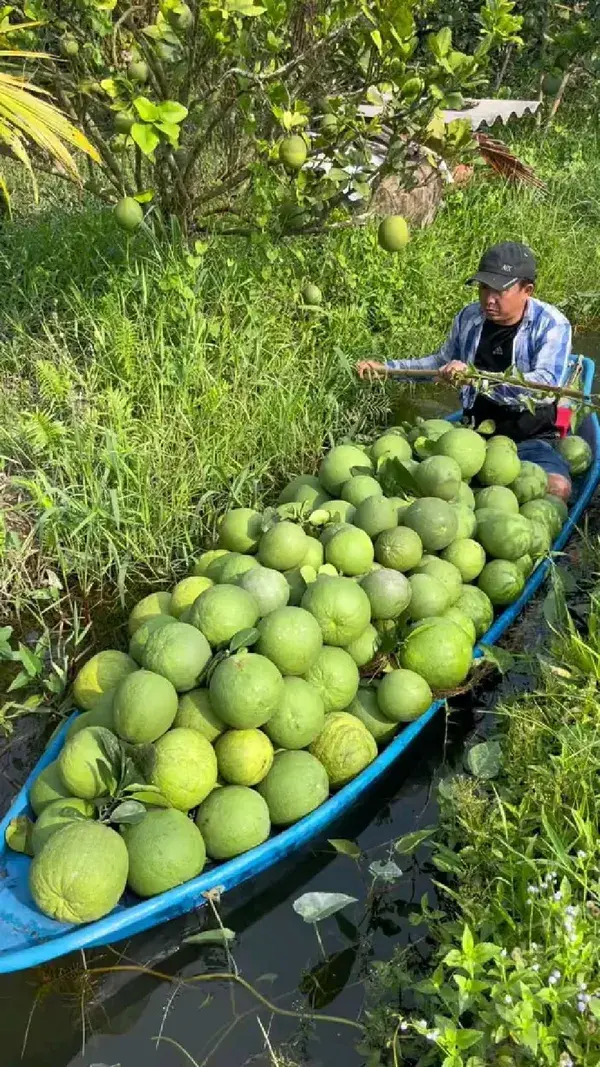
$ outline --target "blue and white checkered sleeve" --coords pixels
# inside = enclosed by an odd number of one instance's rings
[[[465,358],[461,355],[460,334],[460,313],[454,319],[450,333],[444,343],[438,351],[428,356],[412,359],[389,360],[384,364],[391,369],[409,369],[424,370],[429,369],[434,370],[440,368],[450,361]]]
[[[540,344],[536,352],[534,370],[524,373],[524,379],[533,383],[545,384],[559,386],[566,380],[569,359],[571,352],[571,327],[567,320],[561,318],[550,323],[543,334]],[[523,391],[517,387],[505,386],[500,386],[493,392],[508,402],[518,402],[521,398]]]

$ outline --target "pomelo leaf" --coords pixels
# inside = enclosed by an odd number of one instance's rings
[[[162,807],[170,807],[169,802],[157,789],[155,792],[151,786],[139,790],[131,794],[131,799],[146,805]]]
[[[402,871],[392,859],[387,861],[373,861],[369,866],[369,872],[373,875],[374,879],[380,880],[388,884],[392,884],[402,875]]]
[[[331,520],[329,512],[324,509],[316,509],[309,515],[308,521],[311,525],[318,526],[324,525]]]
[[[256,643],[260,636],[259,630],[255,627],[251,627],[242,630],[236,633],[231,639],[228,650],[232,653],[243,647],[249,647]]]
[[[487,662],[493,665],[503,675],[514,668],[516,662],[515,658],[511,653],[504,649],[493,646],[479,645],[482,650],[482,655],[479,661]]]
[[[429,828],[406,834],[396,841],[394,846],[395,851],[403,855],[409,855],[415,852],[418,847],[435,833],[435,828]]]
[[[7,845],[11,850],[31,856],[33,855],[33,851],[31,847],[31,834],[33,827],[32,821],[24,814],[13,819],[8,825],[5,832],[5,841]]]
[[[126,824],[134,824],[139,822],[146,816],[146,810],[143,804],[133,799],[129,799],[119,804],[111,813],[110,820],[113,823]]]
[[[156,104],[142,96],[138,96],[133,100],[133,105],[141,119],[145,122],[152,122],[157,120],[162,117]]]
[[[131,137],[145,155],[150,157],[161,140],[150,124],[134,123],[131,132]]]
[[[328,839],[328,843],[333,847],[336,852],[349,856],[353,860],[357,861],[361,855],[361,851],[359,847],[355,842],[345,839]]]
[[[228,943],[234,940],[236,936],[235,932],[227,928],[216,928],[218,929],[205,930],[187,937],[183,939],[183,943],[192,944],[199,944],[220,945]]]
[[[485,780],[495,778],[500,771],[502,760],[502,753],[500,743],[495,741],[490,741],[475,745],[467,752],[466,763],[468,768],[474,776]]]
[[[293,909],[301,916],[305,922],[313,924],[333,915],[350,904],[357,902],[357,898],[340,893],[310,892],[302,895],[293,902]]]

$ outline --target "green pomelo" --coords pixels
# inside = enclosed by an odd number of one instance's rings
[[[314,810],[327,799],[329,792],[329,783],[326,771],[319,761],[307,751],[289,751],[276,754],[271,770],[259,786],[258,791],[266,802],[272,824],[276,826],[285,826],[293,824]]]
[[[369,475],[357,475],[352,477],[342,486],[341,493],[342,498],[350,503],[353,507],[357,508],[366,500],[370,497],[377,496],[382,496],[382,488],[378,481],[373,477]]]
[[[448,619],[425,621],[409,633],[402,646],[400,656],[401,666],[418,674],[426,681],[432,690],[442,691],[455,688],[464,682],[470,670],[472,659],[472,646],[468,636],[462,628]]]
[[[307,158],[308,151],[306,142],[302,136],[296,134],[285,137],[280,143],[278,152],[280,161],[286,169],[292,171],[301,169]]]
[[[460,597],[454,606],[468,616],[474,623],[478,640],[483,636],[492,624],[494,615],[493,606],[488,596],[481,590],[476,587],[469,585],[463,587]]]
[[[323,644],[323,638],[318,621],[304,606],[294,607],[287,606],[276,610],[261,620],[258,625],[260,636],[256,649],[261,655],[266,657],[278,668],[282,675],[304,675],[316,660]],[[310,585],[305,595],[310,591]]]
[[[500,559],[514,560],[530,551],[532,536],[531,524],[529,520],[520,515],[514,515],[502,513],[493,513],[483,518],[477,523],[477,538],[489,556]]]
[[[522,461],[520,473],[510,486],[520,505],[537,498],[543,498],[547,492],[548,484],[548,477],[545,470],[537,464],[527,461]]]
[[[60,922],[83,923],[96,921],[111,912],[118,902],[125,888],[128,870],[128,854],[124,841],[116,831],[100,823],[85,819],[70,824],[53,834],[32,862],[29,874],[29,887],[35,903],[43,913]]]
[[[269,568],[258,566],[245,572],[239,580],[240,587],[250,593],[258,606],[259,614],[263,616],[287,604],[290,596],[290,589],[284,573]]]
[[[462,482],[458,493],[454,503],[463,505],[472,510],[475,508],[475,495],[470,485],[463,481]]]
[[[484,486],[490,486],[494,485],[505,486],[511,485],[519,475],[521,468],[521,462],[516,452],[506,446],[499,444],[494,445],[493,438],[487,448],[485,461],[477,476],[479,483]]]
[[[305,484],[296,487],[296,494],[294,500],[279,504],[277,510],[283,517],[298,516],[309,513],[322,507],[329,502],[330,498],[320,485],[316,479],[317,483],[317,487]],[[291,509],[286,515],[285,508]]]
[[[494,605],[499,606],[508,605],[518,598],[523,589],[525,578],[516,563],[501,559],[496,559],[486,564],[479,577],[478,583],[479,587],[489,598]]]
[[[477,636],[475,624],[471,618],[463,611],[455,606],[452,606],[444,612],[443,617],[449,619],[454,622],[462,628],[468,636],[472,646],[475,644]]]
[[[178,621],[172,615],[158,615],[149,619],[140,626],[135,632],[130,641],[129,648],[129,655],[137,664],[141,665],[144,657],[145,647],[150,636],[154,631]]]
[[[453,542],[442,552],[442,559],[453,565],[459,572],[463,583],[471,582],[481,573],[486,561],[485,551],[478,542],[470,538],[463,538]]]
[[[568,464],[571,475],[578,476],[584,473],[590,466],[593,458],[591,449],[588,443],[582,438],[576,435],[568,435],[558,441],[556,448],[560,455],[565,459]]]
[[[319,479],[324,489],[333,496],[339,495],[343,485],[355,473],[354,468],[365,468],[364,474],[372,471],[372,462],[363,450],[353,444],[344,444],[335,447],[324,457],[319,468]],[[363,473],[362,469],[359,473]]]
[[[398,725],[385,716],[379,708],[376,691],[371,687],[364,687],[359,689],[355,698],[347,708],[347,712],[355,716],[366,728],[378,744],[384,744],[392,738],[397,731]]]
[[[212,587],[205,591],[195,602],[192,609],[191,618],[192,625],[199,629],[211,646],[217,646],[229,642],[234,635],[242,630],[253,627],[259,618],[258,604],[248,591],[236,585],[224,584]]]
[[[172,615],[175,619],[180,619],[183,612],[194,603],[198,596],[213,584],[209,578],[205,577],[192,575],[184,579],[177,584],[173,590],[168,614]]]
[[[562,527],[566,521],[568,516],[568,508],[566,503],[558,496],[551,494],[546,494],[543,499],[551,505],[557,513],[560,520],[560,526]]]
[[[562,525],[558,510],[545,498],[541,498],[526,502],[520,509],[520,514],[531,521],[542,522],[548,529],[552,539],[559,533]]]
[[[517,445],[513,439],[504,435],[495,435],[488,440],[488,447],[498,447],[505,448],[516,454],[518,450]]]
[[[483,465],[486,457],[486,442],[479,434],[472,430],[464,427],[457,427],[452,429],[437,440],[435,446],[435,451],[438,456],[444,456],[453,459],[459,467],[462,479],[468,480],[479,472]]]
[[[431,689],[427,681],[419,674],[407,669],[397,669],[386,673],[376,689],[378,707],[386,719],[396,724],[415,720],[423,714],[429,707],[433,700]]]
[[[370,453],[372,459],[376,464],[380,459],[398,458],[402,463],[412,459],[412,452],[410,444],[403,435],[392,433],[387,433],[378,438],[371,446]]]
[[[262,565],[279,571],[283,571],[299,566],[306,553],[308,546],[308,538],[303,529],[294,523],[285,520],[275,524],[262,535],[259,545],[258,558]]]
[[[348,501],[340,499],[330,499],[319,509],[327,513],[331,518],[331,522],[338,523],[349,524],[353,521],[356,511],[356,507]]]
[[[456,537],[458,523],[457,518],[452,506],[448,502],[432,497],[424,497],[418,500],[403,512],[402,519],[403,524],[413,530],[419,535],[425,551],[429,553],[440,551],[453,541]]]
[[[408,497],[390,496],[386,498],[393,504],[396,509],[398,522],[400,522],[402,512],[414,502],[416,498],[414,497]]]
[[[128,629],[130,638],[143,623],[154,617],[163,615],[167,616],[171,614],[171,608],[172,594],[167,591],[162,591],[150,594],[137,603],[132,610],[129,616],[128,623]]]
[[[173,624],[156,629],[149,637],[144,650],[142,664],[145,669],[162,676],[170,682],[178,692],[183,692],[196,688],[200,676],[211,657],[211,650],[206,637],[193,625],[175,621]],[[206,596],[214,592],[212,587],[199,597],[191,611],[194,618],[196,605]],[[220,589],[232,588],[224,586]]]
[[[274,754],[273,745],[265,733],[258,729],[233,729],[221,735],[215,743],[215,750],[220,778],[232,785],[254,786],[263,780],[272,766]]]
[[[476,511],[486,508],[504,512],[510,514],[518,514],[519,510],[519,503],[513,491],[505,486],[493,485],[477,491],[476,500]]]
[[[196,823],[205,843],[207,854],[216,861],[232,858],[262,844],[269,836],[271,826],[268,805],[258,792],[248,787],[228,785],[213,791],[201,805],[196,816]]]
[[[550,550],[552,542],[552,538],[549,527],[543,521],[529,520],[531,524],[531,539],[529,553],[536,560],[548,554]]]
[[[176,715],[173,723],[173,727],[182,727],[195,730],[212,743],[226,728],[224,723],[215,712],[208,689],[199,688],[190,691],[180,696]]]
[[[454,604],[460,595],[462,588],[462,577],[457,567],[447,560],[430,555],[425,555],[415,569],[414,575],[424,574],[437,579],[445,588],[448,595],[447,606]]]
[[[104,694],[114,689],[123,678],[137,669],[137,665],[132,658],[123,652],[112,650],[106,650],[98,653],[85,663],[80,669],[73,683],[73,701],[78,708],[90,711]]]
[[[372,566],[374,559],[374,548],[370,536],[365,530],[355,527],[339,530],[325,545],[325,560],[344,575],[355,576],[366,573]],[[369,498],[369,500],[384,500],[384,498]],[[395,522],[395,511],[392,507],[393,513]]]
[[[114,732],[113,703],[115,690],[108,692],[99,700],[91,711],[85,712],[78,715],[69,728],[67,734],[67,738],[72,736],[81,730],[90,726],[102,726]]]
[[[85,819],[91,819],[96,815],[96,810],[93,804],[86,800],[74,797],[63,800],[55,800],[46,806],[33,826],[31,837],[31,846],[33,854],[37,855],[52,835],[67,825]]]
[[[436,455],[423,460],[415,473],[415,480],[422,497],[435,497],[447,501],[453,500],[459,492],[461,483],[461,470],[457,462],[448,456]],[[441,443],[451,435],[445,434],[436,444]]]
[[[258,647],[259,653],[243,651],[222,660],[215,669],[210,679],[209,688],[210,699],[217,716],[229,726],[239,729],[246,729],[258,727],[267,721],[279,705],[283,690],[282,676],[277,666]],[[299,610],[284,608],[278,611]],[[274,612],[269,619],[280,612]]]
[[[217,761],[213,747],[207,739],[194,729],[179,727],[170,730],[155,743],[151,761],[150,783],[156,786],[172,807],[185,812],[197,806],[213,789],[217,780]]]
[[[411,598],[408,608],[408,614],[411,619],[416,621],[428,617],[441,615],[450,604],[450,600],[447,588],[439,579],[431,575],[418,573],[410,576],[409,581],[411,589]]]
[[[132,197],[128,196],[119,200],[114,207],[114,216],[119,226],[124,230],[131,233],[137,229],[143,221],[144,217],[143,209],[139,202]]]
[[[530,574],[534,567],[534,563],[530,554],[527,554],[514,561],[515,564],[521,572],[525,580]]]
[[[309,536],[306,554],[301,562],[300,567],[312,567],[316,572],[324,564],[324,548],[322,543],[314,537]]]
[[[474,510],[466,505],[456,502],[452,502],[451,506],[454,512],[457,522],[457,532],[455,540],[473,537],[476,529],[476,514]]]
[[[368,596],[371,608],[371,614],[373,618],[391,619],[397,618],[408,606],[411,598],[411,587],[407,578],[397,570],[383,567],[366,575],[361,581],[361,586]]]
[[[130,80],[142,84],[148,80],[149,74],[149,69],[147,64],[141,60],[135,60],[129,63],[127,70],[127,74]]]
[[[297,501],[304,499],[301,493],[304,489],[312,489],[318,492],[322,490],[321,484],[315,475],[302,474],[292,479],[284,488],[279,495],[277,502],[279,504],[284,504]]]
[[[316,620],[324,641],[328,645],[343,647],[349,644],[361,635],[371,620],[370,602],[366,593],[358,584],[348,578],[323,576],[307,587],[301,604]]]
[[[131,744],[142,744],[154,742],[172,726],[178,707],[178,698],[176,689],[168,679],[147,670],[139,670],[123,679],[115,691],[113,706],[114,729],[118,736]]]
[[[320,542],[325,552],[326,547],[336,534],[344,530],[355,529],[350,522],[333,522],[326,525],[320,537]]]
[[[209,576],[208,571],[214,563],[228,555],[228,550],[224,549],[212,549],[203,553],[198,559],[194,565],[193,570],[193,575],[205,577]]]
[[[241,579],[248,571],[259,569],[260,565],[254,556],[235,552],[230,552],[219,568],[219,584],[241,584]]]
[[[398,513],[397,508],[391,500],[379,494],[368,497],[357,507],[353,522],[355,526],[366,533],[370,539],[374,539],[385,530],[396,527],[398,523]]]
[[[59,761],[55,760],[46,766],[35,779],[29,791],[29,801],[35,815],[39,817],[43,810],[50,804],[57,800],[71,799],[71,794],[60,773]]]
[[[119,757],[119,745],[115,735],[104,727],[88,727],[80,731],[67,740],[58,759],[60,773],[70,795],[90,800],[113,793],[117,786]]]
[[[306,680],[320,695],[326,712],[341,711],[349,705],[356,694],[359,683],[359,675],[358,668],[354,660],[344,649],[325,645],[321,650],[317,658],[305,675]]]
[[[325,717],[325,709],[321,695],[309,682],[302,678],[290,676],[283,679],[283,693],[276,710],[264,726],[265,732],[275,746],[286,749],[302,749],[310,744],[323,728]]]
[[[377,757],[377,746],[374,739],[364,725],[353,715],[343,711],[332,713],[326,717],[323,729],[310,747],[310,753],[324,766],[332,789],[339,788],[354,778]]]
[[[288,598],[287,605],[296,607],[300,605],[303,596],[309,583],[302,574],[302,568],[298,567],[283,573],[288,589],[289,594]]]
[[[229,511],[221,519],[218,530],[218,546],[232,552],[245,553],[255,551],[261,537],[262,516],[255,509],[245,508],[237,508]]]
[[[404,572],[410,571],[418,564],[423,554],[423,545],[421,539],[416,531],[407,526],[402,525],[398,527],[384,531],[377,538],[375,544],[375,559],[384,567]]]
[[[381,248],[387,252],[393,253],[401,251],[407,244],[410,239],[410,235],[408,225],[405,218],[400,215],[391,215],[382,219],[378,228],[378,242]]]
[[[378,652],[381,642],[378,632],[372,624],[369,624],[361,634],[356,639],[346,646],[346,650],[352,658],[359,668],[367,665],[374,659]]]
[[[128,886],[140,897],[147,898],[163,893],[196,877],[202,872],[206,859],[206,852],[202,837],[196,825],[181,811],[173,809],[150,810],[139,823],[127,826],[123,834],[129,858]]]
[[[409,433],[408,437],[411,444],[420,437],[424,436],[430,440],[435,441],[452,430],[454,426],[447,420],[434,418],[420,421]]]

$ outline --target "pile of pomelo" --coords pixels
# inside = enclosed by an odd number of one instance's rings
[[[59,756],[36,780],[29,796],[36,819],[31,836],[31,891],[38,906],[50,916],[75,923],[95,920],[113,909],[127,885],[142,898],[158,894],[197,876],[207,860],[224,861],[263,843],[272,831],[295,823],[362,771],[403,725],[425,713],[435,695],[461,687],[470,672],[475,642],[489,629],[495,610],[517,599],[537,561],[546,555],[568,512],[561,500],[547,493],[547,476],[539,466],[519,460],[514,442],[434,419],[410,428],[390,430],[369,445],[344,442],[323,458],[317,474],[296,476],[281,493],[277,507],[264,513],[237,507],[222,516],[217,545],[199,556],[192,573],[172,590],[153,593],[134,606],[129,619],[129,652],[101,651],[80,668],[72,693],[79,714]],[[592,459],[585,441],[572,437],[565,454],[578,474]],[[120,823],[118,812],[130,812],[132,797],[138,816]]]

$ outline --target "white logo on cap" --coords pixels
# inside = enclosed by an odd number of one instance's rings
[[[513,268],[510,264],[503,264],[501,269],[505,272],[511,272]]]

